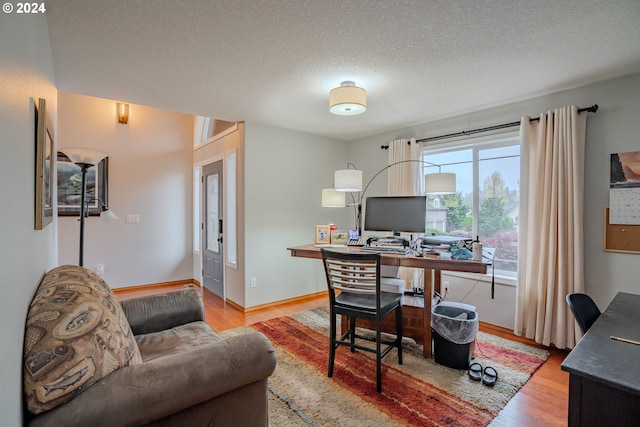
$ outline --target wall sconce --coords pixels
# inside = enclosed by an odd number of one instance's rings
[[[125,103],[118,102],[116,103],[117,109],[117,115],[118,123],[124,124],[128,124],[129,112],[129,104]]]

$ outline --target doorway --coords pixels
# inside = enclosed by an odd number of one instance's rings
[[[224,285],[224,278],[223,209],[223,161],[220,160],[202,167],[202,171],[203,229],[202,266],[203,264],[203,286],[223,299],[225,298]]]

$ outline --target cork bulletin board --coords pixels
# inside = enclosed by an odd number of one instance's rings
[[[604,208],[604,250],[607,251],[616,252],[635,253],[640,254],[640,225],[620,224],[609,224],[609,208]]]

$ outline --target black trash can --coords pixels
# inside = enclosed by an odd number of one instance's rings
[[[431,323],[433,339],[433,351],[435,362],[455,369],[469,369],[475,346],[475,340],[479,324],[477,312],[474,306],[461,303],[444,301],[433,307]]]

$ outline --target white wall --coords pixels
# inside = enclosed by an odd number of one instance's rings
[[[585,250],[585,279],[586,291],[593,297],[600,307],[604,308],[618,291],[638,293],[640,289],[640,255],[603,252],[603,208],[608,205],[609,157],[611,153],[640,150],[640,73],[629,76],[507,105],[415,126],[351,142],[348,157],[364,171],[365,180],[386,164],[387,152],[380,149],[380,145],[396,138],[422,138],[519,120],[522,115],[536,116],[545,111],[570,104],[586,107],[596,103],[601,107],[595,115],[590,114],[587,120],[586,165],[584,210]],[[495,300],[490,299],[490,282],[483,281],[478,284],[464,301],[477,306],[481,320],[510,328],[514,326],[516,287],[497,285]],[[443,279],[451,281],[451,292],[448,299],[457,300],[462,299],[476,282],[449,276]],[[379,191],[384,191],[386,178],[384,174],[377,178],[375,188]]]
[[[57,114],[57,94],[46,19],[43,15],[19,15],[2,13],[0,17],[0,138],[3,153],[0,157],[0,193],[4,201],[0,206],[0,270],[2,277],[0,307],[0,402],[1,425],[6,426],[22,426],[21,376],[24,323],[29,303],[43,274],[57,264],[55,217],[54,222],[41,231],[34,230],[34,200],[35,116],[33,102],[44,97],[55,129]]]
[[[192,172],[193,116],[137,105],[130,105],[129,124],[117,124],[115,101],[60,91],[59,96],[59,147],[83,147],[101,150],[109,153],[109,207],[122,219],[110,224],[101,223],[98,217],[89,217],[85,223],[84,266],[93,269],[99,264],[104,265],[106,282],[114,288],[193,278],[192,219]],[[59,264],[78,264],[79,225],[76,217],[59,218]],[[127,214],[140,215],[140,224],[131,224],[126,222]]]
[[[315,224],[328,224],[331,220],[343,229],[353,228],[353,221],[350,208],[321,208],[321,188],[333,187],[333,170],[346,168],[347,142],[251,123],[245,123],[245,271],[246,307],[254,306],[326,290],[321,263],[316,260],[293,258],[285,248],[314,242]],[[253,276],[257,281],[257,288],[251,288],[249,282]]]
[[[601,109],[588,120],[587,140],[584,212],[585,224],[585,274],[586,290],[596,301],[604,309],[617,292],[622,291],[640,294],[640,255],[607,252],[603,251],[603,210],[609,203],[610,154],[629,151],[640,151],[640,73],[630,76],[591,86],[588,94],[583,94],[576,102],[586,104],[587,97],[600,105]]]

